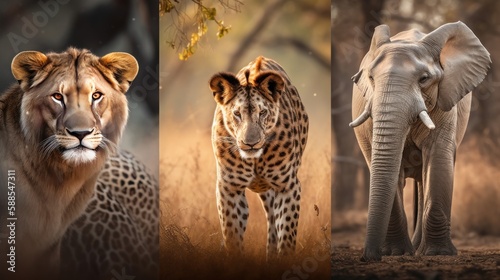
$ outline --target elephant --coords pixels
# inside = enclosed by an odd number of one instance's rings
[[[491,63],[489,53],[470,29],[463,22],[446,23],[428,34],[413,29],[399,33],[391,37],[388,25],[381,25],[375,28],[370,47],[362,61],[358,72],[352,78],[353,82],[352,113],[354,119],[349,125],[353,127],[358,142],[370,170],[369,200],[367,226],[362,261],[380,261],[383,255],[456,255],[457,251],[451,240],[451,211],[454,170],[456,151],[464,136],[471,108],[471,91],[485,78]],[[406,178],[413,178],[417,189],[415,231],[410,241],[403,203],[403,190]]]

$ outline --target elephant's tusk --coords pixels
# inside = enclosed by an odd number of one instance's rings
[[[369,111],[365,109],[360,116],[353,121],[348,125],[351,127],[356,127],[362,124],[368,119],[370,115]]]
[[[419,117],[422,121],[430,130],[435,129],[435,125],[426,111],[425,110],[419,113]]]

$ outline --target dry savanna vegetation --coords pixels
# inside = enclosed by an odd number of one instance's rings
[[[164,147],[176,147],[168,149],[168,157],[165,153],[160,160],[161,204],[162,217],[161,230],[161,248],[162,278],[169,279],[189,279],[217,277],[217,279],[283,279],[293,279],[299,274],[314,277],[329,276],[330,224],[330,151],[314,147],[315,139],[311,139],[304,155],[302,168],[299,175],[302,183],[302,196],[296,255],[277,262],[265,263],[265,248],[267,234],[265,214],[257,194],[247,191],[250,214],[244,239],[245,252],[240,258],[228,258],[222,247],[222,236],[219,224],[215,196],[216,167],[211,145],[209,126],[202,128],[170,124],[162,136]]]

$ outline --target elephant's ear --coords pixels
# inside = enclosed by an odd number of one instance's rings
[[[368,98],[371,96],[371,92],[370,88],[371,84],[368,71],[363,71],[366,67],[372,63],[376,56],[375,54],[378,48],[384,44],[390,42],[390,28],[386,25],[380,25],[375,28],[370,47],[370,49],[363,59],[360,66],[360,70],[351,78],[358,87],[362,93],[364,97]]]
[[[390,30],[388,26],[386,25],[380,25],[375,28],[370,47],[370,52],[374,52],[375,51],[381,46],[386,43],[390,42]]]
[[[490,66],[491,62],[489,53],[470,29],[464,23],[460,22],[445,24],[438,28],[421,39],[421,41],[427,49],[435,58],[439,60],[444,72],[443,77],[439,85],[439,91],[437,104],[441,110],[448,111],[467,94],[479,84],[485,77]]]

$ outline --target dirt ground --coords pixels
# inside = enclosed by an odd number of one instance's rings
[[[332,279],[500,279],[500,237],[482,236],[471,234],[455,234],[452,239],[458,251],[458,256],[399,256],[383,257],[382,262],[372,262],[366,263],[359,261],[362,253],[364,238],[364,224],[358,223],[352,223],[348,225],[344,225],[340,228],[334,228],[332,235],[333,250],[332,255]]]

